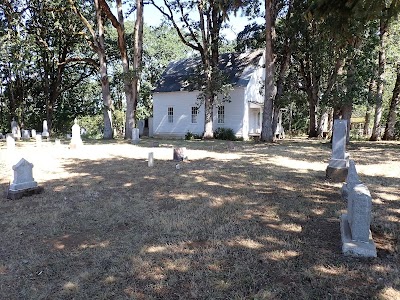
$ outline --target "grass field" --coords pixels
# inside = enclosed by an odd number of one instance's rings
[[[123,141],[103,142],[86,142],[82,149],[70,150],[66,144],[59,146],[44,141],[40,148],[29,142],[19,142],[15,151],[9,154],[4,142],[0,142],[0,187],[2,192],[7,189],[13,165],[21,156],[34,164],[34,178],[44,189],[44,193],[12,201],[0,196],[0,299],[395,299],[400,299],[400,143],[381,143],[355,142],[350,145],[348,151],[354,160],[361,179],[369,188],[373,198],[372,231],[378,250],[378,258],[352,258],[341,255],[339,217],[347,208],[340,196],[341,184],[325,181],[325,171],[330,155],[330,145],[325,141],[294,139],[271,144],[234,142],[235,150],[224,141],[181,141],[159,140],[160,147],[152,148],[152,140],[142,140],[138,147]],[[171,159],[173,146],[187,146],[188,161],[181,163],[179,170]],[[154,152],[155,166],[149,169],[146,159],[150,151]]]

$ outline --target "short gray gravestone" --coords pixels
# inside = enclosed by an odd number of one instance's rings
[[[184,147],[180,147],[178,148],[174,148],[173,151],[173,160],[176,161],[182,161],[186,159],[187,159],[186,150],[186,148]]]
[[[7,149],[10,150],[14,150],[15,148],[15,141],[12,135],[13,134],[7,134],[6,141]]]
[[[24,196],[33,195],[31,194],[39,193],[44,190],[40,186],[39,188],[37,182],[33,178],[33,164],[22,158],[17,164],[12,167],[14,175],[13,181],[9,188],[7,195],[7,198],[12,199],[18,199]]]
[[[81,147],[83,144],[80,133],[80,127],[77,122],[77,120],[75,117],[74,124],[72,127],[72,136],[71,141],[69,145],[70,149],[75,149]]]
[[[345,189],[344,195],[347,202],[347,214],[342,214],[340,224],[341,228],[342,246],[342,250],[345,255],[349,255],[369,257],[376,257],[377,255],[375,246],[370,229],[372,204],[372,199],[368,188],[362,183],[360,181],[357,174],[354,162],[350,161],[349,173],[347,177],[347,181],[345,187],[342,187],[342,196]]]
[[[131,139],[132,144],[138,144],[140,139],[139,134],[139,128],[132,128],[132,141]]]
[[[23,130],[22,133],[22,139],[25,140],[29,140],[31,138],[30,133],[30,131],[28,130]]]
[[[47,121],[48,120],[44,120],[43,122],[43,126],[42,137],[49,138],[48,126]]]
[[[336,119],[334,122],[333,136],[332,141],[332,156],[329,162],[329,164],[326,170],[326,178],[336,182],[341,182],[345,181],[347,176],[348,170],[348,158],[346,154],[346,147],[347,125],[347,120]]]

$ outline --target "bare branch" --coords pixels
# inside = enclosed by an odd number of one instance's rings
[[[172,22],[173,25],[176,30],[179,37],[184,44],[193,49],[199,51],[201,51],[202,47],[201,47],[198,42],[197,45],[193,44],[186,40],[180,29],[176,23],[173,16],[173,13],[169,5],[166,0],[164,0],[164,2],[169,12],[169,14],[164,11],[161,7],[156,4],[154,0],[151,0],[151,4],[158,9],[161,14],[165,16],[168,20]]]

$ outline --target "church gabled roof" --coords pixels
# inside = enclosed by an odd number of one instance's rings
[[[195,77],[201,67],[201,61],[200,57],[193,57],[172,62],[168,65],[157,84],[154,92],[164,92],[187,91],[197,90]],[[238,86],[245,87],[250,79],[251,75],[258,66],[261,58],[263,54],[263,50],[257,50],[249,53],[224,53],[219,56],[219,68],[227,78],[229,83],[236,87]]]

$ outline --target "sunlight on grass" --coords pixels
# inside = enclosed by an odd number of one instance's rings
[[[274,251],[268,252],[264,255],[265,259],[269,259],[275,261],[281,261],[294,258],[299,256],[301,254],[297,251],[289,250],[278,250]]]
[[[319,266],[315,266],[314,269],[317,273],[317,274],[321,274],[329,276],[336,276],[341,275],[345,272],[344,268],[337,267],[333,266],[329,266],[317,265]]]
[[[288,232],[296,232],[298,233],[302,231],[302,226],[297,224],[291,223],[288,223],[284,224],[278,224],[280,225],[270,224],[266,225],[267,227],[278,230]]]
[[[104,283],[109,284],[115,283],[117,280],[117,278],[115,276],[111,275],[109,276],[108,276],[104,279]]]
[[[99,248],[105,248],[110,246],[110,242],[108,241],[102,241],[104,242],[96,243],[84,243],[80,245],[79,246],[80,249],[84,249]]]
[[[297,160],[282,156],[275,156],[269,158],[268,161],[273,164],[277,166],[297,170],[297,172],[302,173],[307,173],[311,170],[316,171],[323,171],[327,168],[324,162],[312,162],[301,160]]]
[[[64,284],[63,288],[66,290],[71,291],[77,290],[78,288],[78,284],[70,281],[68,281],[68,282]]]
[[[228,241],[227,244],[229,246],[238,246],[247,248],[252,249],[260,249],[264,247],[264,245],[258,242],[251,239],[239,238],[236,239],[232,241]]]
[[[400,299],[400,291],[397,289],[392,288],[394,287],[386,287],[380,292],[379,296],[379,299],[386,300],[396,300]]]
[[[147,248],[146,252],[149,253],[157,253],[166,251],[167,248],[164,246],[151,246]]]

